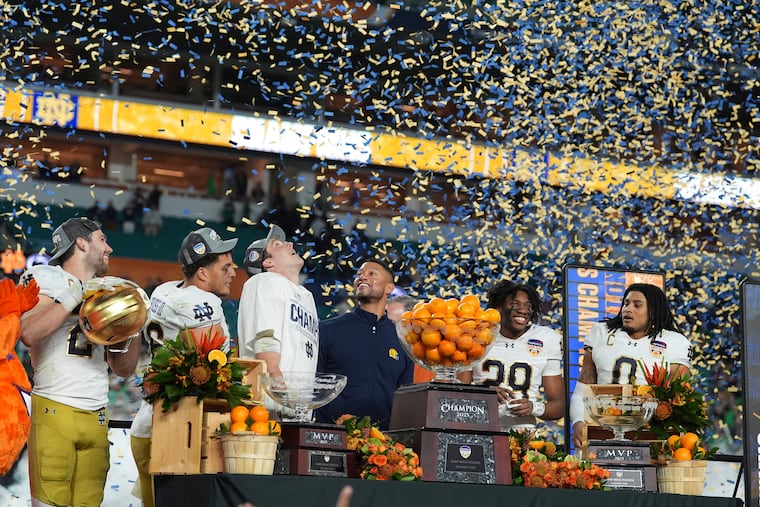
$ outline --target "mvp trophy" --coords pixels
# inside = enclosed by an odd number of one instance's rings
[[[283,372],[281,377],[273,377],[263,376],[261,381],[264,391],[276,402],[295,411],[295,422],[281,422],[282,432],[282,444],[278,451],[275,463],[274,474],[349,477],[355,476],[355,454],[346,448],[346,430],[338,425],[314,423],[310,420],[309,411],[323,406],[335,399],[345,386],[347,381],[347,376],[336,374],[299,372]]]
[[[588,420],[601,427],[612,431],[614,435],[612,439],[589,441],[586,455],[592,462],[605,468],[611,473],[605,484],[606,488],[639,491],[657,491],[656,467],[651,464],[649,442],[629,440],[625,436],[625,432],[639,429],[650,420],[657,406],[657,401],[651,397],[637,396],[625,393],[630,391],[630,386],[613,386],[619,394],[596,394],[604,390],[600,385],[594,394],[593,390],[584,397],[585,412]]]

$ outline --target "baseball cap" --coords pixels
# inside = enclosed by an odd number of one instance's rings
[[[52,240],[54,247],[52,255],[48,261],[48,265],[59,265],[61,261],[61,257],[73,246],[77,238],[89,236],[91,233],[101,229],[100,224],[87,218],[81,217],[75,217],[67,220],[53,231]]]
[[[190,232],[184,239],[180,248],[178,258],[179,262],[184,266],[192,265],[210,254],[218,254],[231,252],[237,243],[237,238],[226,240],[222,240],[220,236],[212,229],[208,227],[204,227],[197,230]]]
[[[250,276],[263,272],[262,264],[263,253],[270,240],[276,240],[285,241],[286,237],[285,233],[279,226],[272,224],[266,238],[256,240],[250,244],[246,250],[244,264]]]

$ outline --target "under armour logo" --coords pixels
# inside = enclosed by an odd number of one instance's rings
[[[306,342],[305,346],[306,350],[306,353],[307,357],[311,359],[313,356],[314,355],[313,346],[311,342]]]
[[[214,312],[212,307],[206,302],[202,305],[196,305],[193,310],[194,312],[194,318],[200,322],[202,322],[205,320],[211,320],[213,316]]]
[[[633,340],[629,340],[628,345],[630,346],[637,347],[638,342]]]
[[[106,424],[106,412],[103,410],[102,410],[98,412],[98,422],[101,426],[102,425]]]
[[[505,348],[510,349],[514,349],[515,345],[514,343],[505,343]]]

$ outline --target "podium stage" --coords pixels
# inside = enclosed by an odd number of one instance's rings
[[[669,494],[620,491],[593,491],[529,488],[518,486],[423,482],[369,481],[342,478],[278,475],[271,476],[224,474],[207,474],[203,475],[159,475],[155,477],[156,489],[156,507],[190,506],[195,507],[236,507],[247,500],[257,507],[333,507],[342,485],[349,484],[355,489],[350,507],[467,507],[475,504],[493,507],[555,507],[559,505],[571,505],[587,507],[608,507],[613,504],[617,507],[743,507],[742,499],[730,498],[685,496]]]

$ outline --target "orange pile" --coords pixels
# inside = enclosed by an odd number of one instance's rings
[[[229,430],[233,433],[245,432],[249,431],[261,435],[281,435],[281,426],[277,421],[269,419],[269,411],[262,405],[254,405],[250,409],[246,406],[241,405],[231,408],[230,414],[231,424]]]
[[[497,333],[501,315],[497,309],[482,309],[478,296],[466,295],[459,299],[447,299],[435,298],[426,303],[418,303],[413,310],[404,313],[400,322],[400,337],[413,357],[426,366],[444,366],[467,365],[483,357],[486,349],[493,341]]]
[[[681,435],[672,435],[668,438],[667,443],[668,449],[674,460],[679,461],[688,461],[694,459],[704,459],[705,455],[705,449],[700,446],[700,439],[698,435],[692,432],[688,432]]]

